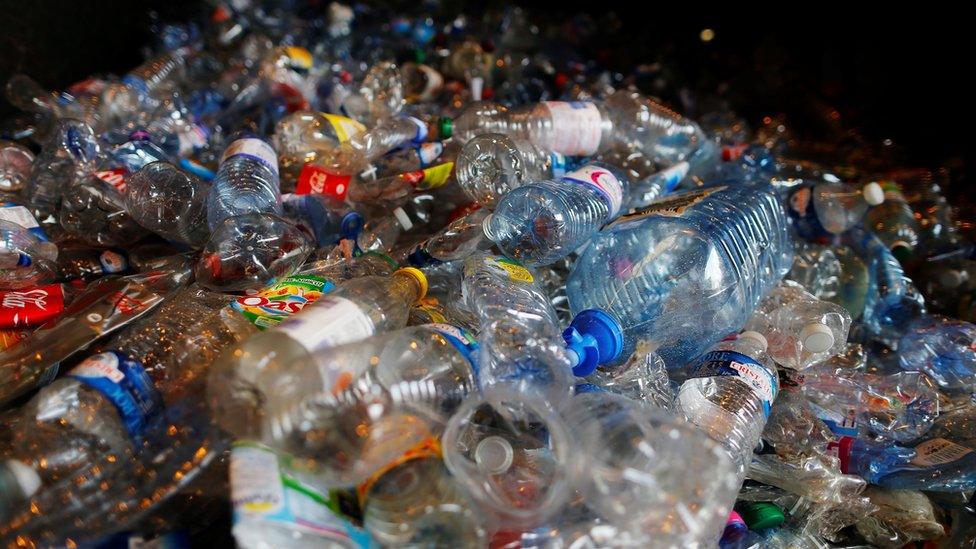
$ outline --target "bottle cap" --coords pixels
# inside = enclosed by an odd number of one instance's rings
[[[750,339],[756,342],[762,349],[764,352],[768,347],[768,343],[765,337],[761,333],[754,331],[745,331],[739,334],[738,338]]]
[[[420,290],[417,300],[419,300],[426,296],[428,289],[428,282],[426,277],[423,272],[416,268],[410,267],[405,267],[397,270],[394,274],[404,274],[414,278],[418,285]]]
[[[762,530],[779,527],[785,522],[785,517],[781,509],[776,505],[770,502],[747,502],[738,507],[738,511],[744,521],[751,530]]]
[[[938,277],[939,282],[945,289],[954,289],[959,287],[964,281],[964,273],[956,269],[947,269],[940,273]]]
[[[911,246],[906,241],[897,241],[891,245],[891,251],[895,258],[903,265],[907,263],[910,259],[913,251]]]
[[[600,310],[590,309],[579,312],[574,318],[570,325],[563,333],[563,337],[568,347],[578,355],[580,361],[573,368],[574,375],[581,377],[591,374],[599,364],[611,362],[619,357],[623,349],[623,337],[621,325],[610,315]]]
[[[450,138],[453,134],[453,123],[452,119],[446,117],[442,117],[439,121],[438,128],[438,136],[441,140]]]
[[[363,225],[363,218],[358,212],[349,212],[340,220],[340,232],[344,238],[355,240],[358,236]]]
[[[502,437],[493,435],[482,439],[478,444],[475,450],[475,460],[479,467],[492,474],[500,474],[505,472],[512,466],[514,455],[514,451],[509,441]]]
[[[832,330],[825,324],[818,322],[805,325],[799,335],[801,344],[806,351],[813,353],[819,353],[829,350],[834,344],[834,338]]]
[[[862,187],[862,195],[867,203],[872,206],[876,206],[884,202],[884,192],[881,186],[875,182],[870,182]]]
[[[6,468],[17,483],[18,486],[25,497],[30,497],[39,489],[42,483],[40,478],[34,469],[21,461],[13,459],[9,459],[0,462],[0,467]]]

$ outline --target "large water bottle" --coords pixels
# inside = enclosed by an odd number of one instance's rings
[[[899,341],[897,346],[899,362],[902,368],[908,371],[922,371],[946,391],[971,391],[976,383],[976,326],[970,323],[939,316],[925,315],[912,322]]]
[[[767,345],[764,336],[755,332],[743,332],[734,339],[720,343],[696,361],[690,370],[691,378],[683,383],[678,393],[677,402],[680,411],[687,419],[723,445],[731,458],[738,477],[737,487],[744,477],[754,448],[758,443],[779,389],[778,375],[775,366],[766,354]]]
[[[206,201],[211,186],[194,175],[179,169],[168,162],[154,162],[147,165],[128,178],[124,198],[129,215],[140,225],[170,240],[195,248],[202,247],[210,235],[206,220]]]
[[[883,203],[871,209],[868,213],[865,220],[865,227],[874,232],[881,241],[887,246],[899,261],[905,261],[913,255],[919,243],[920,229],[912,209],[897,183],[889,181],[882,184],[885,198]]]
[[[550,264],[580,248],[607,222],[619,213],[629,185],[619,171],[600,163],[592,163],[568,174],[558,181],[550,180],[523,185],[508,192],[497,205],[493,214],[484,220],[484,230],[487,237],[497,244],[506,255],[531,264]]]
[[[577,394],[566,408],[567,422],[579,448],[584,450],[586,465],[578,485],[587,504],[611,524],[655,546],[684,547],[714,543],[719,537],[739,487],[732,462],[720,444],[692,426],[661,410],[656,410],[623,396],[597,390]],[[683,506],[689,513],[674,514],[675,506]],[[696,475],[687,475],[686,471],[698,471]]]
[[[539,181],[553,177],[559,177],[565,169],[565,157],[555,153],[549,153],[526,140],[513,138],[502,134],[482,134],[465,143],[458,155],[456,163],[456,176],[458,184],[470,198],[484,206],[493,207],[499,198],[512,189],[528,182]]]
[[[763,295],[788,271],[792,262],[792,247],[786,215],[772,186],[743,185],[731,187],[714,187],[667,198],[637,214],[622,217],[594,237],[575,264],[567,282],[567,292],[573,312],[597,308],[614,316],[623,325],[625,346],[622,357],[629,357],[639,340],[647,340],[671,368],[680,368],[727,334],[741,328]]]
[[[327,486],[340,487],[361,483],[412,448],[435,443],[450,413],[457,408],[466,394],[476,386],[476,347],[471,336],[452,326],[435,324],[398,330],[356,342],[317,351],[306,360],[280,361],[266,367],[249,380],[226,369],[226,364],[216,366],[209,380],[209,398],[221,425],[238,436],[259,439],[278,451],[285,464],[299,474]]]
[[[281,197],[279,187],[277,155],[270,145],[258,137],[250,136],[243,136],[231,142],[222,155],[219,167],[208,196],[207,209],[208,222],[211,230],[215,230],[225,219],[246,214],[257,213],[281,214]]]

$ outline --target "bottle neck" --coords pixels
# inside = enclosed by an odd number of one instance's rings
[[[422,288],[416,279],[410,275],[399,273],[395,273],[390,277],[389,288],[389,292],[396,300],[407,304],[411,304],[419,300],[422,296]]]

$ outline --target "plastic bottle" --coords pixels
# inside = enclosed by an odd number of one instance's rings
[[[185,67],[187,55],[192,52],[187,48],[180,48],[148,60],[128,73],[117,83],[109,84],[101,94],[101,102],[100,115],[103,123],[113,126],[133,115],[147,102],[153,93],[179,78]]]
[[[83,242],[95,246],[117,246],[130,245],[147,236],[147,232],[134,221],[127,213],[122,192],[105,180],[119,173],[114,170],[102,170],[82,178],[72,186],[64,190],[58,219],[63,229]]]
[[[431,166],[443,157],[443,161],[449,161],[453,156],[452,151],[457,147],[446,148],[442,142],[432,141],[413,146],[396,149],[377,159],[374,164],[380,174],[394,174],[422,170]]]
[[[24,188],[31,170],[35,158],[33,153],[25,147],[16,143],[0,139],[0,193],[17,192]]]
[[[228,218],[251,213],[281,215],[281,206],[276,153],[266,142],[256,137],[244,136],[233,141],[224,151],[217,174],[212,183],[207,202],[207,214],[209,226],[212,231]]]
[[[870,207],[877,206],[885,201],[884,192],[879,184],[871,182],[859,189],[840,183],[834,183],[824,182],[813,187],[813,207],[817,217],[824,229],[833,234],[841,234],[859,223]]]
[[[820,300],[808,293],[797,282],[785,281],[771,291],[758,306],[746,328],[764,334],[769,345],[768,354],[780,365],[795,369],[802,369],[841,353],[845,347],[851,322],[850,314],[841,306]]]
[[[409,450],[435,443],[450,413],[459,406],[462,398],[476,385],[476,347],[470,335],[452,326],[435,324],[397,330],[358,341],[319,350],[304,359],[276,362],[257,372],[251,366],[246,373],[230,371],[226,361],[215,366],[209,381],[209,399],[222,426],[238,436],[256,438],[277,450],[284,463],[298,474],[324,486],[339,487],[362,483]]]
[[[565,158],[561,155],[547,152],[526,140],[517,139],[501,134],[488,133],[478,136],[465,143],[458,155],[456,166],[457,182],[470,198],[483,206],[493,207],[500,198],[509,191],[525,183],[544,180],[553,177],[560,177],[565,165]]]
[[[325,156],[344,142],[365,132],[366,128],[357,121],[339,115],[307,111],[299,111],[282,118],[275,127],[274,144],[279,154],[282,173],[293,179],[297,178],[300,171],[304,164]]]
[[[8,288],[16,288],[29,286],[51,280],[58,253],[58,247],[48,240],[26,208],[11,205],[10,207],[0,207],[0,286]],[[8,220],[15,219],[25,224]]]
[[[668,160],[672,164],[682,161],[695,150],[704,138],[697,125],[659,104],[634,92],[620,91],[611,95],[602,103],[580,102],[542,102],[508,110],[490,104],[476,103],[468,107],[457,117],[443,122],[454,137],[463,143],[483,133],[499,133],[526,140],[543,149],[569,156],[588,156],[607,149],[615,142],[633,144],[650,155]]]
[[[315,239],[316,247],[322,248],[334,245],[343,239],[355,240],[360,234],[363,224],[363,217],[346,204],[330,196],[320,194],[298,195],[286,195],[283,205],[285,216],[296,224],[305,228]]]
[[[202,247],[210,235],[206,220],[206,198],[210,190],[210,185],[192,174],[184,171],[167,162],[155,162],[147,165],[126,179],[125,205],[130,216],[140,225],[172,241],[196,248]]]
[[[415,245],[405,259],[410,265],[417,267],[426,267],[452,261],[462,260],[467,258],[483,247],[486,242],[482,226],[485,218],[491,213],[484,208],[479,208],[454,220],[435,234]]]
[[[772,186],[747,185],[731,187],[716,187],[675,195],[631,216],[623,216],[593,238],[574,265],[566,285],[572,312],[597,308],[615,317],[623,327],[625,345],[621,357],[629,357],[639,340],[647,340],[671,369],[681,367],[722,337],[744,326],[748,315],[762,297],[791,267],[792,251],[786,216]]]
[[[723,445],[731,458],[738,478],[737,487],[743,478],[751,458],[753,448],[757,445],[779,389],[777,370],[766,354],[766,340],[760,333],[747,331],[740,334],[734,339],[722,342],[696,361],[690,368],[690,378],[682,384],[677,397],[678,410],[686,419]]]
[[[584,450],[587,462],[578,485],[588,505],[610,523],[624,530],[648,536],[655,545],[681,547],[714,543],[725,525],[738,487],[733,464],[720,444],[692,426],[663,411],[645,407],[642,403],[604,391],[591,391],[576,395],[565,409],[566,420],[579,448]],[[688,514],[673,515],[675,506],[684,506]],[[687,475],[686,471],[698,471],[697,475]]]
[[[100,149],[92,128],[83,122],[71,119],[59,120],[40,153],[34,162],[25,196],[32,206],[46,213],[56,212],[60,204],[62,191],[78,179],[94,171],[95,165]]]
[[[350,185],[348,197],[354,202],[364,202],[384,200],[393,201],[404,197],[411,193],[432,191],[443,186],[449,182],[453,173],[454,163],[448,162],[420,170],[414,171],[368,181],[358,180]]]
[[[865,227],[874,233],[891,251],[898,260],[902,262],[906,261],[914,254],[919,242],[919,227],[911,207],[907,202],[899,185],[891,180],[882,183],[885,198],[884,203],[873,208],[868,213],[865,220]]]
[[[899,363],[905,371],[923,371],[945,391],[970,391],[976,384],[976,325],[940,316],[924,315],[913,321],[899,341],[897,346]]]
[[[579,249],[607,222],[618,214],[629,185],[616,170],[598,163],[592,163],[568,174],[558,181],[551,180],[525,184],[507,193],[498,203],[493,213],[484,222],[484,233],[508,256],[530,264],[549,264]]]

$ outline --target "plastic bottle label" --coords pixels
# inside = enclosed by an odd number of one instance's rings
[[[242,314],[256,326],[260,329],[276,326],[293,315],[299,312],[335,287],[333,283],[323,278],[312,276],[297,276],[286,278],[281,282],[263,290],[240,297],[231,304],[232,308]]]
[[[147,427],[151,419],[162,411],[163,405],[162,399],[141,364],[116,351],[109,351],[91,356],[79,364],[68,373],[68,377],[76,379],[103,394],[116,408],[123,424],[132,438],[139,438]]]
[[[330,195],[343,201],[346,197],[351,179],[350,175],[329,173],[326,169],[308,162],[302,167],[296,186],[295,194],[299,195],[316,193]]]
[[[836,435],[856,437],[859,431],[858,426],[858,410],[849,407],[845,412],[826,409],[812,402],[807,402],[808,406],[821,421]]]
[[[305,70],[311,69],[313,65],[313,58],[310,52],[306,48],[297,46],[286,46],[285,51],[293,67]]]
[[[124,255],[108,250],[106,250],[99,255],[98,261],[104,273],[114,274],[122,272],[128,269],[128,262]]]
[[[668,216],[673,217],[680,216],[690,207],[705,199],[711,194],[727,189],[726,185],[676,194],[657,201],[633,213],[621,216],[606,226],[611,227],[642,220],[652,216]]]
[[[428,167],[443,153],[444,147],[441,142],[427,142],[429,143],[424,143],[415,148],[419,160],[422,167]]]
[[[658,173],[658,177],[663,181],[663,191],[669,193],[674,190],[681,181],[686,177],[691,167],[687,161],[682,161]]]
[[[426,325],[426,327],[438,333],[444,337],[462,354],[472,367],[476,374],[478,371],[475,359],[479,346],[472,334],[464,329],[445,323],[434,323]]]
[[[549,111],[552,123],[552,151],[565,155],[575,155],[586,156],[593,155],[598,151],[602,135],[602,120],[598,107],[592,102],[570,102],[550,101],[543,103]]]
[[[449,179],[453,170],[454,164],[452,161],[442,164],[421,170],[403,173],[400,177],[413,186],[416,190],[421,191],[434,189],[443,186]]]
[[[368,534],[353,525],[340,514],[338,503],[328,494],[324,494],[282,473],[277,456],[271,449],[257,443],[241,441],[233,444],[230,461],[230,488],[235,524],[251,520],[268,521],[285,524],[290,527],[324,536],[339,542],[352,541],[363,547],[370,546]]]
[[[64,297],[63,290],[60,284],[51,284],[30,289],[17,291],[0,291],[0,328],[9,329],[30,326],[38,326],[53,318],[57,317],[64,309]]]
[[[942,438],[936,438],[931,440],[924,442],[915,447],[916,455],[911,464],[923,467],[928,467],[937,466],[953,462],[960,459],[973,451],[969,448]]]
[[[326,295],[319,299],[315,307],[311,307],[303,314],[292,318],[280,325],[280,329],[310,351],[314,351],[370,337],[375,333],[375,328],[371,319],[357,304],[343,297]]]
[[[714,351],[703,355],[698,364],[693,370],[691,377],[696,378],[723,376],[737,377],[750,386],[761,399],[765,416],[768,417],[770,412],[772,403],[778,391],[778,380],[776,376],[754,359],[744,354],[732,351]]]
[[[426,141],[428,134],[427,124],[418,118],[410,116],[403,117],[412,123],[417,127],[416,132],[412,140],[413,144],[418,145]]]
[[[234,156],[244,156],[263,163],[277,175],[278,171],[277,155],[272,147],[263,140],[255,138],[243,138],[237,140],[230,144],[224,152],[219,163],[222,163]]]
[[[620,212],[623,196],[622,185],[613,174],[605,169],[592,165],[588,165],[569,173],[563,177],[563,181],[569,182],[586,186],[596,191],[607,204],[609,209],[608,219],[615,217]]]
[[[5,221],[19,225],[23,227],[42,241],[50,241],[44,230],[42,229],[34,216],[26,207],[11,203],[4,203],[0,205],[0,221]]]
[[[517,262],[506,258],[486,257],[486,265],[493,269],[496,273],[513,281],[525,283],[530,283],[534,282],[534,278],[529,270]]]
[[[119,192],[124,194],[127,189],[125,178],[127,171],[123,168],[116,168],[116,169],[94,172],[93,175],[99,179],[109,184]]]
[[[322,114],[331,125],[340,143],[344,143],[350,140],[352,137],[367,131],[366,127],[357,121],[343,116],[332,114],[326,114]]]

